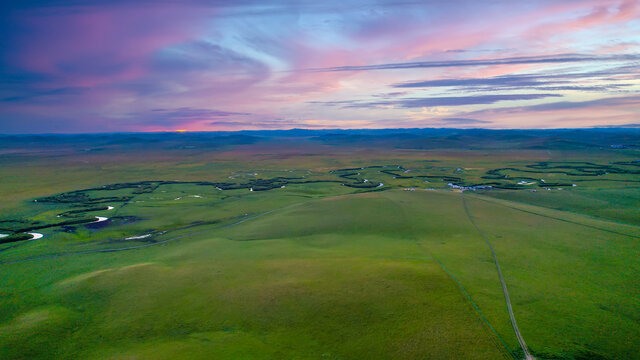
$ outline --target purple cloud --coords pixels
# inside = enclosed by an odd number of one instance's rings
[[[281,119],[266,119],[262,118],[255,121],[232,121],[222,120],[209,122],[208,125],[218,128],[233,129],[237,130],[242,129],[281,129],[304,128],[310,129],[313,128],[320,129],[334,127],[329,124],[314,124],[300,121]]]
[[[392,63],[369,65],[351,65],[325,68],[305,69],[301,70],[306,71],[333,72],[338,71],[357,71],[390,70],[428,68],[467,67],[502,65],[536,64],[587,63],[591,63],[617,61],[633,61],[640,60],[640,55],[630,54],[624,54],[600,56],[580,54],[563,54],[565,55],[542,56],[525,56],[501,58],[473,60],[428,61],[410,62]]]
[[[603,85],[585,85],[585,82],[604,79],[605,80],[613,81],[610,77],[624,75],[636,75],[640,72],[636,66],[624,66],[605,70],[586,72],[573,73],[537,74],[516,74],[491,77],[473,78],[452,78],[404,82],[391,85],[396,88],[427,88],[454,87],[458,90],[473,91],[477,90],[490,91],[525,88],[525,89],[558,90],[601,91],[605,91],[630,86],[629,84],[620,84],[614,83]],[[575,85],[576,81],[580,81],[581,85]]]
[[[408,108],[445,106],[451,123],[474,120],[492,120],[492,127],[503,120],[452,111],[466,105],[497,112],[514,101],[536,100],[537,107],[518,107],[532,113],[513,115],[514,127],[521,123],[542,124],[533,118],[545,109],[561,112],[571,108],[597,109],[618,124],[636,114],[630,104],[615,104],[610,100],[579,104],[585,98],[577,92],[591,91],[589,99],[610,96],[612,92],[633,93],[637,88],[640,43],[634,38],[640,9],[633,1],[560,1],[538,0],[507,5],[507,0],[487,3],[467,0],[449,2],[380,0],[365,4],[360,1],[326,1],[188,0],[182,1],[122,0],[9,0],[0,4],[0,131],[139,131],[185,128],[196,130],[246,126],[254,128],[319,127],[395,126],[391,119],[405,118]],[[556,102],[561,91],[565,101]]]
[[[483,124],[488,124],[492,122],[490,121],[482,120],[467,118],[442,118],[439,123],[443,123],[451,125],[464,125]]]
[[[607,98],[585,101],[570,101],[554,102],[542,104],[519,107],[520,111],[526,110],[527,111],[545,111],[560,110],[579,109],[600,106],[611,107],[625,105],[632,105],[637,106],[640,102],[640,95],[634,95],[630,96]]]
[[[184,107],[175,109],[154,109],[148,112],[136,113],[130,113],[130,119],[140,125],[153,126],[178,126],[207,121],[220,118],[233,117],[241,117],[251,115],[250,113],[236,112],[211,109],[204,109]]]
[[[486,104],[492,104],[500,101],[531,100],[541,99],[549,97],[560,97],[563,95],[555,94],[545,93],[543,94],[507,94],[485,95],[460,96],[450,97],[439,97],[411,98],[394,100],[367,102],[349,101],[325,102],[324,105],[344,105],[343,108],[373,108],[381,106],[387,106],[391,105],[403,108],[412,108],[442,106],[456,106]]]

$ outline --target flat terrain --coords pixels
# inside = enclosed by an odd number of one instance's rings
[[[515,336],[491,249],[498,259],[517,325],[530,353],[537,359],[640,359],[640,283],[636,280],[640,274],[640,152],[633,148],[570,146],[536,138],[535,147],[496,141],[444,140],[401,142],[373,138],[365,145],[335,137],[253,139],[241,138],[169,138],[142,144],[101,139],[90,145],[77,139],[23,139],[0,148],[0,235],[0,275],[0,358],[5,359],[393,359],[522,359],[525,352]],[[28,233],[43,234],[38,240]]]

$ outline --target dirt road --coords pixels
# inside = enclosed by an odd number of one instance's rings
[[[506,283],[503,277],[497,257],[492,245],[488,239],[479,228],[473,219],[469,211],[465,197],[464,198],[464,191],[461,196],[462,198],[464,210],[471,223],[487,244],[492,254],[499,278],[502,286],[505,299],[511,323],[517,339],[523,351],[526,360],[534,360],[535,358],[531,355],[518,327],[513,311]]]

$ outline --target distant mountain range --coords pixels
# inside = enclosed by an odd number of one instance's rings
[[[399,129],[362,129],[348,130],[344,129],[318,130],[305,129],[240,131],[234,132],[180,132],[128,133],[71,134],[7,135],[0,135],[0,148],[6,149],[31,147],[36,148],[56,146],[71,147],[81,151],[98,151],[108,148],[182,148],[186,149],[201,148],[209,149],[227,146],[272,142],[277,139],[288,142],[302,142],[335,146],[360,147],[381,147],[415,149],[453,148],[466,149],[505,149],[509,148],[532,149],[570,149],[603,148],[621,149],[640,148],[640,128],[607,127],[609,128],[534,130],[453,129],[449,128]]]

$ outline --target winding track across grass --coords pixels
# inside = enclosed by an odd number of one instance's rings
[[[512,307],[506,283],[503,277],[497,257],[492,245],[488,239],[479,228],[473,219],[469,211],[463,191],[461,195],[465,213],[474,227],[485,241],[489,248],[492,254],[499,278],[502,285],[504,295],[510,319],[514,331],[517,339],[523,351],[526,360],[534,360],[535,358],[531,355],[518,327]]]

